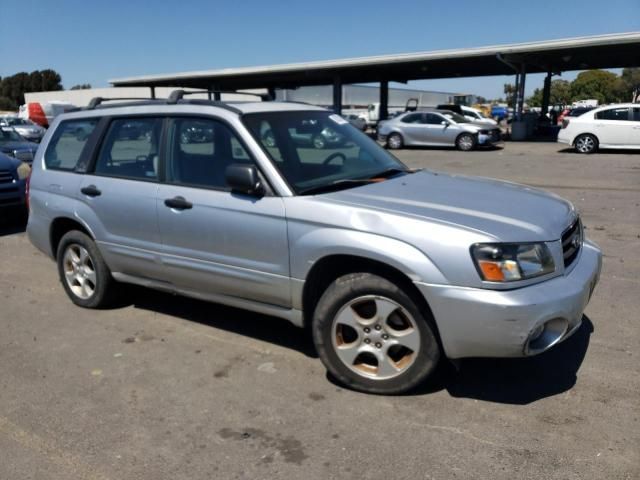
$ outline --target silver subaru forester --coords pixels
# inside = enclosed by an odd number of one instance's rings
[[[56,261],[61,282],[72,302],[86,308],[101,308],[113,300],[123,282],[136,284],[282,317],[301,327],[309,327],[320,358],[331,374],[345,385],[361,391],[389,394],[407,391],[427,379],[441,358],[530,356],[544,351],[576,332],[600,274],[601,251],[584,237],[580,218],[570,203],[550,193],[511,183],[410,169],[341,117],[323,109],[300,104],[268,102],[236,103],[184,99],[180,93],[168,99],[109,105],[94,101],[89,108],[57,117],[37,153],[30,182],[29,237],[34,245]],[[329,129],[342,140],[319,148],[305,140]]]

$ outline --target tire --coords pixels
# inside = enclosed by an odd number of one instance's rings
[[[95,243],[92,239],[82,232],[73,230],[65,234],[60,241],[56,256],[60,280],[67,294],[73,303],[82,307],[95,309],[107,307],[113,303],[117,296],[117,285]]]
[[[390,149],[394,150],[401,149],[404,145],[403,137],[398,133],[393,132],[389,135],[387,139],[387,147]]]
[[[312,324],[312,334],[319,357],[331,375],[346,387],[367,393],[382,394],[399,394],[411,390],[427,379],[437,366],[440,356],[440,348],[436,338],[431,313],[420,311],[416,302],[399,287],[384,278],[368,273],[355,273],[342,276],[334,281],[322,295],[315,309]]]
[[[318,134],[313,137],[312,142],[313,146],[317,149],[322,149],[326,148],[326,141],[322,135]]]
[[[575,148],[578,153],[589,154],[597,152],[598,148],[598,142],[597,138],[593,135],[589,134],[581,134],[575,139],[574,144]]]
[[[469,133],[461,133],[456,139],[456,148],[461,151],[471,151],[475,149],[477,145],[477,138],[473,135]]]

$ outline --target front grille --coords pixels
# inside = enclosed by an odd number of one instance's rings
[[[0,184],[12,183],[14,180],[14,178],[10,170],[0,170]]]
[[[582,245],[582,226],[579,218],[577,218],[570,227],[566,229],[561,238],[564,262],[565,268],[572,264],[577,257]]]
[[[14,156],[19,160],[26,162],[32,162],[33,160],[33,152],[30,150],[17,150],[15,151],[14,152]]]

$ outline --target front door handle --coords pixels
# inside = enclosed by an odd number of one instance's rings
[[[83,194],[91,197],[95,197],[100,196],[102,192],[94,185],[90,185],[82,188],[81,191]]]
[[[182,196],[178,196],[173,198],[167,199],[164,202],[167,207],[178,210],[182,210],[191,209],[193,206],[193,204],[189,202]]]

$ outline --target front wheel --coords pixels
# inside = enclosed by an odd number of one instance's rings
[[[403,146],[403,139],[401,135],[397,133],[391,133],[388,138],[387,141],[387,146],[391,149],[395,150],[397,149],[401,149]]]
[[[577,137],[575,141],[575,148],[579,153],[588,154],[596,152],[598,148],[598,143],[597,139],[593,135],[587,134],[582,134]]]
[[[456,146],[459,150],[464,151],[471,151],[476,147],[477,141],[476,137],[473,134],[465,133],[458,136],[456,140]]]
[[[384,278],[368,273],[355,273],[340,277],[331,284],[322,296],[315,310],[312,327],[314,342],[321,360],[329,372],[344,385],[363,392],[382,394],[399,394],[414,388],[425,380],[434,370],[440,358],[440,350],[434,331],[430,314],[421,311],[414,300],[400,288]]]

